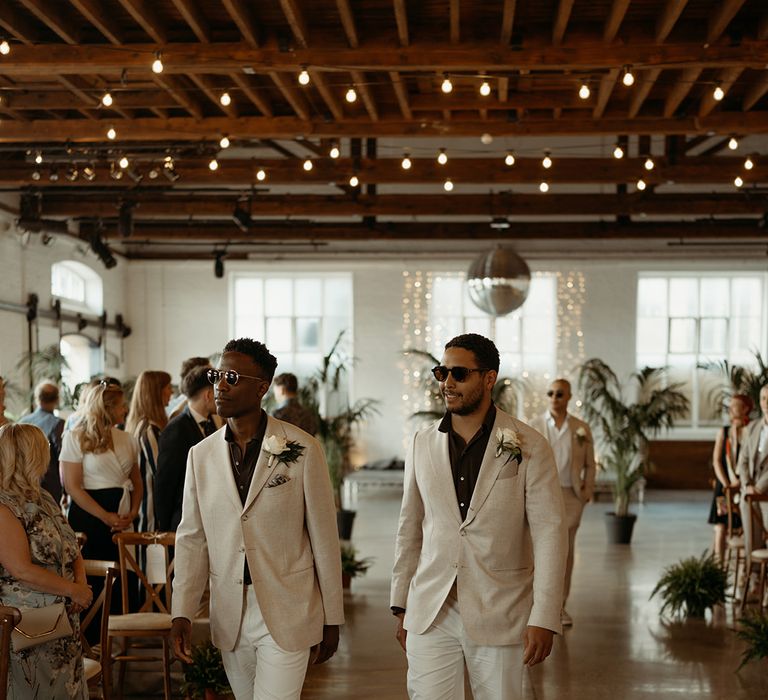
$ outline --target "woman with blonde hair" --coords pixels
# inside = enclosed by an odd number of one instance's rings
[[[139,469],[143,485],[143,493],[137,530],[141,532],[155,531],[154,484],[158,453],[158,443],[160,432],[166,427],[168,420],[165,409],[169,402],[172,392],[171,377],[167,372],[146,370],[138,376],[134,389],[125,430],[139,441]]]
[[[47,491],[40,487],[40,481],[50,465],[49,441],[38,427],[27,424],[0,426],[0,576],[0,604],[24,608],[41,608],[68,600],[67,610],[72,634],[11,653],[8,700],[43,698],[53,700],[86,699],[88,694],[84,677],[78,613],[92,603],[92,592],[86,582],[84,565],[74,532],[62,515],[58,505]]]
[[[117,560],[117,548],[112,539],[112,533],[130,529],[139,512],[143,488],[138,466],[138,445],[136,439],[113,426],[125,422],[126,406],[122,388],[103,381],[87,393],[81,412],[81,418],[75,427],[64,435],[60,458],[65,488],[71,498],[69,521],[74,530],[83,532],[88,536],[82,552],[87,559]]]

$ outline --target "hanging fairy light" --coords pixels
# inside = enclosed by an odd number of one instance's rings
[[[719,83],[718,83],[714,89],[712,95],[715,100],[719,102],[723,100],[725,93],[723,89]]]
[[[256,179],[261,182],[263,182],[266,178],[266,174],[265,169],[261,168],[257,171],[256,175]]]
[[[744,169],[748,170],[752,170],[754,166],[754,163],[749,155],[745,160],[743,165]]]
[[[307,172],[311,171],[313,168],[313,163],[311,159],[307,157],[303,163],[303,169]]]
[[[43,157],[41,152],[37,151],[34,159],[35,163],[39,165],[43,162]]]
[[[119,163],[120,168],[125,169],[129,168],[129,160],[126,156],[122,156],[120,159],[118,165]]]
[[[454,188],[454,184],[453,184],[451,179],[450,178],[446,178],[445,183],[444,181],[443,187],[446,192],[451,192]]]
[[[160,51],[155,51],[155,59],[152,64],[151,68],[154,73],[159,74],[163,72],[164,66],[162,60],[162,56]]]
[[[548,169],[552,167],[553,162],[551,158],[550,153],[549,151],[545,151],[545,154],[542,160],[542,166],[546,169]]]
[[[549,186],[547,182],[546,181],[542,181],[539,186],[539,190],[543,193],[547,193],[549,190]]]
[[[231,103],[231,96],[228,91],[224,91],[221,95],[219,99],[221,105],[224,106],[229,106]]]
[[[4,40],[0,41],[0,55],[4,55],[5,56],[9,54],[11,49],[10,45],[8,41],[4,39]]]
[[[480,95],[486,97],[491,94],[491,87],[488,81],[483,81],[479,89]]]
[[[340,156],[340,150],[339,145],[335,142],[334,142],[331,147],[329,153],[329,157],[333,159],[338,159]]]
[[[350,87],[345,94],[345,98],[348,103],[352,103],[356,102],[357,98],[357,94],[354,87]]]
[[[403,156],[401,163],[402,170],[409,170],[412,166],[412,162],[410,158],[409,153],[406,151]]]
[[[620,144],[616,144],[614,149],[613,151],[613,155],[615,159],[622,159],[624,156],[624,151]]]
[[[744,181],[740,176],[736,176],[733,181],[735,186],[738,188],[742,187],[744,183]]]
[[[219,143],[220,147],[223,149],[229,148],[230,144],[231,146],[231,141],[227,135],[223,135],[220,140]]]
[[[448,76],[444,76],[441,86],[441,91],[445,94],[451,93],[453,89],[453,85],[451,81]]]
[[[583,101],[589,98],[591,94],[591,91],[587,83],[582,83],[579,89],[578,95]]]
[[[448,161],[448,157],[445,148],[441,148],[439,151],[437,158],[437,162],[441,165],[445,165]]]
[[[644,163],[644,168],[648,171],[652,171],[655,166],[655,164],[653,160],[650,156],[648,156]]]
[[[310,81],[310,75],[306,69],[302,69],[298,76],[298,83],[303,86],[309,85]]]
[[[110,92],[108,91],[103,94],[103,95],[101,99],[101,103],[106,107],[110,107],[113,103],[113,98]]]
[[[219,168],[219,164],[217,159],[218,158],[214,157],[209,162],[208,166],[211,171],[215,171]]]
[[[507,151],[504,160],[505,165],[509,166],[513,166],[515,163],[515,157],[513,152],[511,151]]]
[[[110,140],[115,140],[117,133],[114,127],[110,126],[106,133],[107,138]]]
[[[728,142],[728,148],[731,150],[735,150],[739,147],[739,143],[735,136],[731,136]]]
[[[359,186],[359,179],[357,175],[353,174],[349,179],[349,186],[354,188]]]
[[[625,86],[629,87],[633,85],[635,81],[635,78],[633,74],[629,65],[626,65],[623,70],[622,82]]]
[[[636,186],[637,190],[642,191],[646,190],[646,184],[645,182],[642,178],[637,180]]]

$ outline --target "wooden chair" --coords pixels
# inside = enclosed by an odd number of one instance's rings
[[[0,606],[0,700],[6,700],[7,696],[8,676],[10,663],[11,641],[11,634],[15,625],[21,620],[21,614],[19,610],[12,607]]]
[[[751,542],[748,543],[748,547],[745,564],[745,572],[743,592],[741,603],[742,612],[746,606],[749,593],[749,579],[752,572],[758,570],[758,601],[761,608],[765,606],[766,578],[768,566],[768,525],[763,521],[760,502],[768,502],[768,494],[746,494],[745,499],[749,515],[751,519],[750,527],[745,526],[745,539],[753,527],[758,536],[750,539],[762,546],[751,549]]]
[[[744,550],[745,550],[743,529],[734,527],[734,518],[740,515],[739,507],[736,498],[740,492],[739,487],[727,486],[723,488],[725,501],[727,518],[724,565],[727,574],[730,570],[731,559],[735,556],[735,562],[733,578],[733,594],[735,599],[737,595],[739,578],[742,565],[745,561]]]
[[[104,660],[103,655],[106,651],[106,646],[109,613],[111,605],[113,587],[119,573],[118,565],[115,561],[95,560],[84,560],[86,575],[90,577],[104,577],[104,584],[101,591],[81,617],[80,630],[84,659],[84,673],[89,689],[102,685],[102,697],[106,700],[110,698],[109,687],[109,680],[104,673]],[[99,625],[99,640],[97,644],[91,645],[87,638],[86,631],[94,625]]]
[[[175,533],[140,533],[128,532],[116,534],[113,539],[118,546],[122,600],[122,615],[109,615],[105,652],[103,654],[105,685],[109,685],[111,680],[111,663],[116,660],[119,665],[119,694],[121,698],[127,662],[135,661],[144,662],[152,660],[163,661],[164,698],[171,699],[170,666],[172,659],[170,651],[171,609],[171,580],[173,565],[167,550],[175,545]],[[162,582],[152,583],[138,562],[147,560],[147,548],[151,545],[159,545],[163,548],[164,560]],[[131,654],[131,647],[137,648],[148,646],[144,642],[134,643],[135,639],[160,638],[162,649],[162,657]],[[137,584],[128,573],[135,573],[140,588],[145,597],[138,611],[129,611],[130,589]],[[122,649],[113,656],[112,646],[115,639],[122,639]],[[145,556],[137,556],[142,549]]]

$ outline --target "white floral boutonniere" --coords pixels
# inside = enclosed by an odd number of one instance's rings
[[[587,439],[587,432],[583,426],[579,426],[575,433],[578,444],[582,446]]]
[[[522,461],[522,453],[519,434],[515,431],[509,428],[504,428],[498,427],[496,433],[496,450],[495,454],[497,458],[504,454],[508,454],[505,464],[513,459],[517,460],[519,465]]]
[[[296,462],[303,453],[305,446],[297,442],[286,440],[284,436],[270,435],[263,440],[262,450],[269,454],[268,467],[272,467],[275,463],[283,463],[287,465]]]

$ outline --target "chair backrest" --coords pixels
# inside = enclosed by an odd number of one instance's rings
[[[734,528],[734,516],[741,514],[740,513],[738,504],[735,500],[740,493],[740,487],[726,486],[723,489],[725,501],[727,518],[727,537],[733,537],[741,534],[741,528]]]
[[[90,577],[104,577],[104,584],[99,595],[94,598],[90,606],[81,617],[80,630],[82,645],[85,656],[100,661],[101,650],[95,650],[86,638],[86,631],[93,625],[99,625],[99,643],[104,650],[105,637],[110,609],[113,585],[119,573],[119,567],[117,562],[106,560],[95,560],[85,559],[85,574]]]
[[[768,545],[768,523],[764,522],[760,503],[768,503],[768,494],[755,494],[746,494],[745,499],[747,504],[751,522],[750,524],[753,531],[752,539],[753,545],[753,549],[764,548]]]
[[[14,627],[21,620],[21,615],[18,609],[4,606],[0,606],[0,700],[6,700],[7,695],[8,675],[10,661],[11,641],[11,634]]]
[[[173,561],[169,555],[169,549],[175,546],[175,532],[148,532],[142,533],[124,532],[114,535],[113,540],[118,545],[122,597],[122,609],[124,614],[131,612],[159,612],[171,614],[171,581],[173,570]],[[138,562],[147,562],[150,558],[148,548],[154,545],[162,546],[163,560],[162,582],[153,583],[148,578],[143,566]],[[144,598],[138,610],[130,610],[129,599],[131,583],[131,571],[138,579],[138,586]]]

